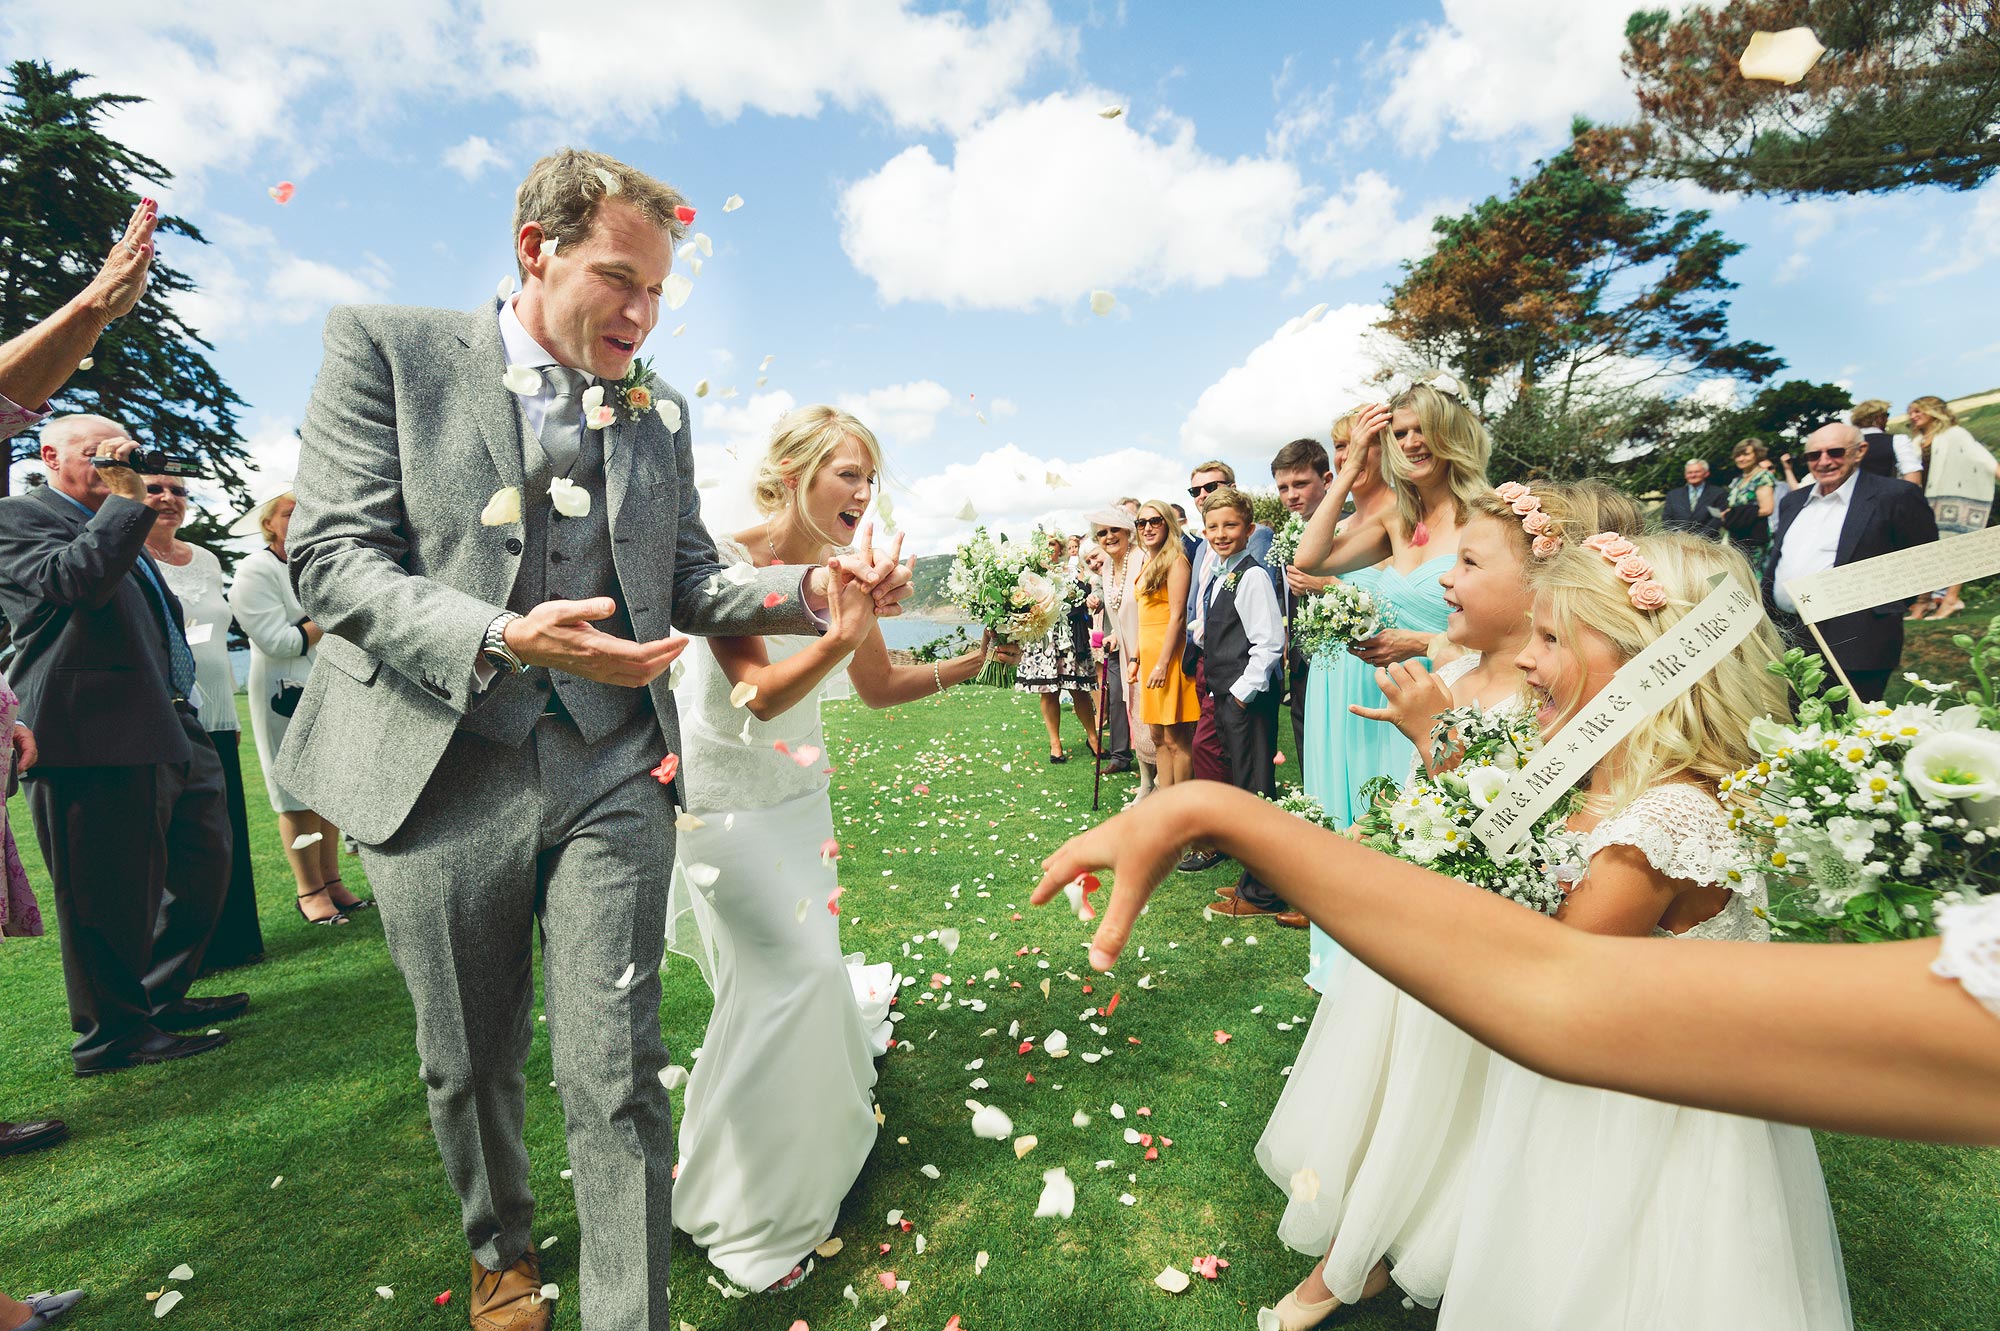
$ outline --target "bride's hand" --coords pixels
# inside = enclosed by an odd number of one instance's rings
[[[990,628],[983,633],[981,645],[975,653],[983,662],[989,660],[1003,664],[1012,665],[1018,664],[1022,654],[1022,650],[1019,644],[1000,642]]]
[[[1033,905],[1044,905],[1082,874],[1108,868],[1113,874],[1112,890],[1090,948],[1090,964],[1101,971],[1114,965],[1143,906],[1180,858],[1189,826],[1203,797],[1203,787],[1191,783],[1160,789],[1116,817],[1068,841],[1043,862],[1044,875],[1030,898]]]
[[[872,629],[876,620],[876,607],[874,595],[859,579],[848,575],[837,563],[829,563],[828,611],[829,627],[825,638],[838,645],[850,648],[858,645]]]

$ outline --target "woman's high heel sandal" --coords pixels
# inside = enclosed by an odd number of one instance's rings
[[[373,899],[359,899],[352,903],[344,905],[332,899],[331,893],[337,888],[344,890],[345,886],[341,877],[337,876],[323,884],[323,889],[329,893],[329,898],[341,913],[351,913],[375,908],[376,904]]]
[[[326,893],[326,887],[296,894],[295,904],[302,918],[310,924],[318,926],[346,925],[350,922],[345,914],[337,908],[334,914],[325,918],[315,919],[308,915],[303,903],[306,899]]]
[[[1305,1331],[1319,1324],[1342,1304],[1336,1296],[1316,1303],[1306,1303],[1300,1300],[1295,1289],[1287,1294],[1274,1308],[1280,1331]]]

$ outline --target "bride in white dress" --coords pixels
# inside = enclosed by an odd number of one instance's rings
[[[933,666],[891,664],[868,594],[850,583],[830,607],[830,629],[823,637],[707,638],[690,645],[685,676],[677,686],[688,808],[682,820],[669,906],[668,947],[696,962],[715,994],[714,1011],[688,1082],[673,1203],[674,1220],[737,1287],[785,1289],[803,1276],[805,1259],[826,1237],[875,1140],[874,1063],[892,1040],[888,1009],[899,982],[889,962],[868,966],[840,951],[835,841],[819,701],[852,691],[873,708],[907,703],[972,678],[986,660],[984,647]],[[755,500],[768,521],[715,543],[724,565],[819,564],[854,539],[881,466],[879,446],[865,425],[830,407],[809,405],[782,418],[758,471]]]

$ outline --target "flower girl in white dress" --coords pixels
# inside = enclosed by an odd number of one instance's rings
[[[1670,1331],[1739,1327],[1770,1331],[1821,1331],[1852,1326],[1838,1242],[1812,1138],[1807,1130],[1552,1081],[1495,1055],[1491,1063],[1439,1325],[1441,1331]],[[1755,760],[1746,738],[1752,717],[1785,711],[1784,686],[1764,669],[1777,645],[1764,623],[1712,672],[1648,717],[1591,774],[1584,809],[1570,823],[1585,839],[1586,870],[1557,916],[1570,926],[1603,934],[1754,941],[1768,938],[1763,888],[1714,793],[1719,778]],[[1521,660],[1550,740],[1627,660],[1669,632],[1721,572],[1753,585],[1741,555],[1695,536],[1669,534],[1628,541],[1607,532],[1537,567],[1531,641]],[[1655,1015],[1662,1026],[1676,1021],[1668,1006]]]
[[[682,819],[669,908],[669,948],[696,961],[715,994],[714,1010],[686,1088],[673,1219],[738,1287],[785,1289],[802,1277],[810,1251],[825,1240],[875,1141],[874,1063],[892,1039],[888,1011],[899,981],[888,962],[867,966],[840,951],[835,840],[819,704],[822,697],[847,696],[839,672],[865,704],[882,708],[926,697],[975,676],[986,658],[983,647],[934,665],[892,665],[867,593],[850,583],[830,607],[831,628],[823,637],[705,638],[688,648],[686,675],[677,686],[689,807]],[[724,564],[819,564],[855,537],[881,465],[878,442],[861,422],[828,406],[808,406],[781,419],[757,475],[756,500],[768,521],[715,544]]]
[[[1278,1229],[1287,1246],[1323,1259],[1275,1309],[1281,1331],[1305,1331],[1340,1307],[1380,1293],[1392,1278],[1408,1297],[1434,1308],[1442,1295],[1457,1235],[1465,1174],[1485,1088],[1488,1050],[1358,962],[1339,991],[1323,1000],[1255,1154],[1266,1174],[1291,1197]],[[1431,754],[1433,716],[1453,707],[1517,710],[1525,699],[1524,677],[1515,663],[1530,635],[1530,566],[1597,530],[1641,531],[1644,518],[1634,501],[1605,486],[1588,482],[1574,486],[1506,486],[1471,503],[1456,563],[1440,578],[1449,612],[1445,636],[1466,653],[1431,674],[1412,661],[1377,672],[1388,706],[1350,709],[1358,716],[1398,725],[1424,762]]]

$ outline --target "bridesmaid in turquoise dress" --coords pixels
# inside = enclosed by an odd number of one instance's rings
[[[1335,660],[1315,660],[1308,687],[1306,754],[1301,756],[1306,791],[1319,800],[1336,826],[1347,826],[1358,816],[1360,787],[1375,776],[1405,776],[1413,750],[1395,727],[1352,716],[1349,705],[1382,706],[1375,671],[1396,661],[1424,656],[1431,637],[1445,628],[1447,611],[1437,579],[1454,561],[1468,501],[1490,488],[1485,471],[1490,446],[1484,427],[1462,400],[1456,381],[1440,376],[1400,394],[1389,405],[1373,404],[1353,413],[1352,443],[1326,498],[1302,537],[1296,563],[1310,572],[1337,574],[1393,606],[1397,625]],[[1336,992],[1350,959],[1332,938],[1316,927],[1311,930],[1309,984],[1324,996]],[[1342,502],[1358,490],[1354,517],[1336,527]],[[1369,495],[1378,469],[1383,495]]]

